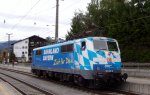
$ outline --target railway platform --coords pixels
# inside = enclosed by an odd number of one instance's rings
[[[0,95],[23,95],[20,93],[10,85],[2,80],[0,80]]]
[[[128,78],[124,84],[119,87],[119,89],[120,89],[124,91],[128,91],[143,95],[150,95],[150,78],[149,77],[145,78],[147,77],[128,77]],[[0,67],[12,69],[18,70],[22,71],[29,72],[31,71],[31,67],[29,66],[25,66],[15,65],[14,67],[11,65],[6,65],[0,64]],[[122,71],[125,72],[128,70],[124,71],[126,70]],[[132,70],[135,71],[136,73],[136,70]],[[129,73],[131,72],[126,72],[128,73]]]
[[[150,69],[122,69],[123,74],[124,73],[128,73],[128,76],[133,77],[146,78],[150,78]]]

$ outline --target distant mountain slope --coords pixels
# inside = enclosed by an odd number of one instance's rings
[[[0,42],[0,49],[7,48],[8,46],[8,41],[4,42]],[[15,41],[10,41],[10,45],[13,43],[17,42]]]

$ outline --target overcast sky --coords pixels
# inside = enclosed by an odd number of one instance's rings
[[[0,0],[0,41],[7,41],[8,37],[6,34],[8,33],[12,33],[14,35],[11,35],[11,40],[18,40],[23,39],[30,36],[34,35],[38,35],[44,38],[48,37],[46,36],[54,37],[55,35],[55,20],[56,0]],[[92,1],[90,0],[60,0],[59,3],[60,7],[59,8],[59,37],[64,39],[65,35],[66,35],[68,30],[70,30],[70,26],[72,17],[74,16],[74,12],[77,11],[81,10],[85,12],[86,10],[87,5]]]

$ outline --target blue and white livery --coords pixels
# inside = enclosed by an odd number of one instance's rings
[[[120,56],[120,52],[117,40],[111,38],[101,37],[89,37],[87,38],[79,39],[51,45],[46,46],[37,48],[33,50],[32,72],[37,75],[45,75],[49,76],[62,78],[64,80],[72,80],[75,82],[81,83],[81,81],[86,80],[101,80],[97,82],[101,82],[102,81],[106,83],[111,81],[109,80],[118,81],[122,81],[123,79],[122,75],[121,74],[121,67],[122,65]]]

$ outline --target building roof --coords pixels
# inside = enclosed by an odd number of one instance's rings
[[[11,44],[12,45],[16,44],[17,43],[25,40],[28,39],[35,37],[37,37],[43,40],[47,41],[47,40],[38,36],[34,35],[32,36],[31,36],[21,40],[19,40]]]

